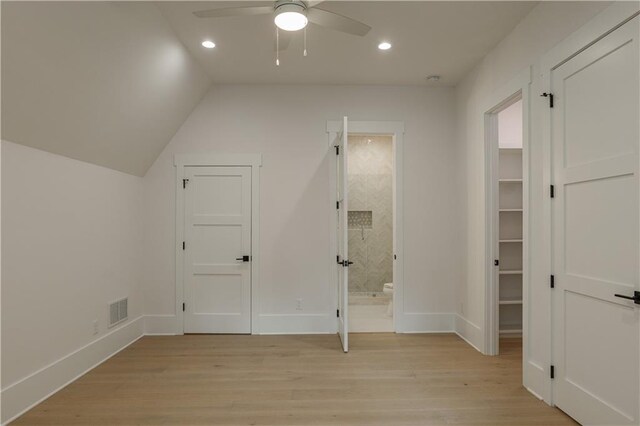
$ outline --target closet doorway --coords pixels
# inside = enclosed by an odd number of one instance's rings
[[[490,282],[492,289],[490,296],[493,302],[486,305],[492,310],[491,332],[494,336],[490,351],[493,355],[510,347],[522,346],[523,328],[523,319],[524,279],[527,266],[525,260],[526,235],[525,166],[523,151],[524,146],[523,103],[521,95],[517,94],[506,101],[488,116],[489,143],[488,147],[490,160],[489,166],[490,218],[491,224],[489,236],[492,250],[491,259],[493,266]]]

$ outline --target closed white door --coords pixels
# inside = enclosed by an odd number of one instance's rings
[[[184,333],[251,333],[251,167],[185,167],[185,192],[184,299]]]
[[[347,164],[348,148],[348,118],[344,117],[341,131],[338,135],[336,142],[337,164],[337,217],[338,263],[338,331],[342,344],[344,352],[348,352],[348,270],[351,263],[348,259],[348,188],[347,180],[348,178]]]
[[[554,104],[552,110],[553,180],[555,192],[552,208],[555,287],[553,293],[553,400],[556,405],[584,425],[640,425],[640,304],[618,296],[631,297],[639,290],[640,220],[638,183],[640,126],[638,17],[576,55],[553,71],[551,80]]]

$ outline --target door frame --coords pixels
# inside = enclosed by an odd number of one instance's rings
[[[252,202],[251,215],[251,301],[251,334],[259,334],[259,317],[258,313],[260,256],[259,236],[260,188],[260,169],[262,165],[262,154],[178,154],[174,156],[176,200],[175,209],[175,284],[175,308],[176,324],[175,335],[184,335],[184,317],[182,306],[184,299],[184,251],[182,247],[185,233],[184,226],[184,204],[185,200],[183,182],[185,167],[251,167],[251,198]]]
[[[394,309],[393,316],[394,330],[397,334],[405,332],[407,323],[404,318],[404,248],[403,225],[403,150],[404,122],[396,121],[348,121],[348,134],[383,135],[392,137],[394,162],[393,167],[393,246],[396,257],[393,264],[394,300]],[[329,254],[330,272],[334,288],[338,288],[337,278],[338,266],[335,259],[338,248],[335,230],[337,226],[335,210],[330,209],[330,250]],[[343,124],[342,120],[327,121],[326,131],[328,135],[327,155],[335,156],[334,143],[341,130]],[[329,186],[331,205],[335,205],[337,201],[336,194],[336,161],[329,161]],[[337,289],[334,293],[334,305],[338,306]]]
[[[498,259],[497,216],[498,187],[497,183],[498,137],[498,113],[518,100],[522,100],[523,145],[522,149],[523,171],[522,185],[523,193],[523,271],[522,280],[523,302],[522,308],[523,322],[522,338],[523,342],[523,367],[525,363],[529,343],[527,330],[528,325],[530,265],[530,222],[529,218],[530,152],[530,91],[532,69],[528,67],[510,82],[492,94],[482,110],[484,115],[485,183],[485,282],[484,324],[482,332],[483,355],[497,355],[499,344],[498,304],[499,296],[498,269],[494,264],[494,260]]]
[[[498,114],[505,109],[517,102],[522,100],[522,129],[523,135],[522,164],[523,230],[522,255],[523,259],[522,286],[523,298],[522,313],[523,329],[523,348],[525,344],[525,301],[529,301],[526,292],[528,288],[530,266],[529,261],[529,145],[528,128],[529,124],[528,97],[528,83],[526,83],[527,89],[520,88],[485,113],[485,142],[486,228],[486,243],[487,263],[485,293],[486,306],[485,315],[484,351],[485,355],[499,355],[499,267],[492,262],[499,257],[499,240],[498,236],[499,222],[498,202],[499,196],[499,166],[498,162],[499,154]]]

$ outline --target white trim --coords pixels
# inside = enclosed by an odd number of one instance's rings
[[[404,301],[404,233],[403,229],[404,217],[404,188],[403,181],[404,123],[397,121],[349,121],[348,133],[355,134],[389,135],[393,137],[394,157],[393,177],[394,185],[394,222],[393,237],[394,253],[397,257],[393,266],[394,296],[394,328],[396,333],[410,332],[411,327],[405,326]],[[337,242],[335,234],[336,224],[335,210],[330,208],[330,277],[337,277],[337,265],[335,258],[337,251]],[[328,121],[326,126],[328,137],[328,155],[334,155],[333,143],[342,128],[343,121]],[[331,205],[336,205],[336,178],[335,161],[329,161],[330,167],[329,185]],[[337,298],[333,305],[338,306]],[[337,281],[333,283],[337,287]]]
[[[4,388],[1,393],[2,407],[2,424],[9,423],[80,377],[118,353],[139,339],[143,336],[143,316],[139,316],[93,341],[85,345]]]
[[[540,63],[543,77],[550,70],[558,67],[564,63],[613,31],[640,13],[640,2],[636,1],[617,1],[603,11],[553,48],[542,56]],[[550,87],[550,80],[542,80],[547,88]]]
[[[191,166],[245,166],[258,167],[262,166],[262,154],[176,154],[174,157],[174,166],[178,167]]]
[[[457,313],[454,320],[455,322],[454,328],[456,334],[473,347],[480,352],[483,351],[479,348],[482,344],[484,338],[481,327],[473,323],[461,315]]]
[[[531,242],[529,236],[530,222],[529,218],[530,152],[530,87],[532,79],[532,72],[531,67],[527,67],[508,83],[490,95],[481,110],[484,114],[485,174],[485,242],[484,321],[482,329],[483,339],[481,347],[484,354],[489,355],[497,355],[499,343],[498,304],[498,271],[493,265],[493,261],[498,258],[498,243],[495,213],[498,198],[496,180],[498,172],[495,168],[498,147],[497,142],[497,123],[496,114],[511,104],[517,99],[522,99],[523,131],[523,174],[522,178],[523,194],[523,308],[523,359],[526,358],[528,343],[527,321],[529,305],[529,288],[530,268],[529,249]]]
[[[549,92],[551,87],[551,77],[552,71],[639,14],[640,10],[640,3],[632,1],[627,2],[622,1],[614,3],[542,56],[540,60],[540,71],[536,78],[540,92]],[[538,104],[539,112],[539,118],[536,123],[540,130],[539,135],[542,146],[542,178],[545,195],[542,202],[542,225],[543,245],[548,248],[544,259],[543,276],[550,276],[553,272],[552,207],[549,191],[552,179],[551,112],[546,104]],[[549,379],[548,368],[530,363],[529,370],[532,374],[525,374],[525,386],[535,389],[543,396],[543,400],[550,405],[554,405],[553,382]],[[553,364],[553,305],[551,289],[547,285],[547,331],[544,341],[538,343],[546,348],[547,360],[540,360],[547,365]]]
[[[335,315],[323,313],[321,314],[260,314],[260,323],[261,326],[259,334],[264,335],[270,334],[274,335],[289,334],[335,334],[337,331]]]
[[[174,159],[174,165],[176,169],[176,189],[175,258],[176,272],[175,281],[176,285],[175,318],[174,334],[179,335],[184,334],[184,317],[182,308],[184,289],[184,274],[182,241],[184,241],[184,201],[183,180],[185,167],[228,166],[244,166],[251,167],[252,186],[252,219],[251,242],[252,251],[251,272],[251,333],[256,335],[260,333],[259,314],[259,301],[260,281],[259,277],[260,267],[260,232],[259,228],[260,222],[259,218],[260,210],[260,169],[262,165],[262,154],[175,154]]]
[[[402,331],[398,331],[396,326],[396,332],[409,333],[454,333],[455,313],[403,313],[402,327]],[[395,290],[395,283],[394,285],[394,292]]]
[[[176,325],[177,319],[176,315],[172,314],[167,314],[165,315],[144,315],[144,331],[145,335],[175,335]]]

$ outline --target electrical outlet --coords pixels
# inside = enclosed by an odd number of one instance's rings
[[[299,297],[296,301],[296,310],[303,310],[302,305],[302,299],[300,298]]]
[[[97,335],[99,332],[99,326],[98,321],[96,318],[93,322],[93,335]]]

